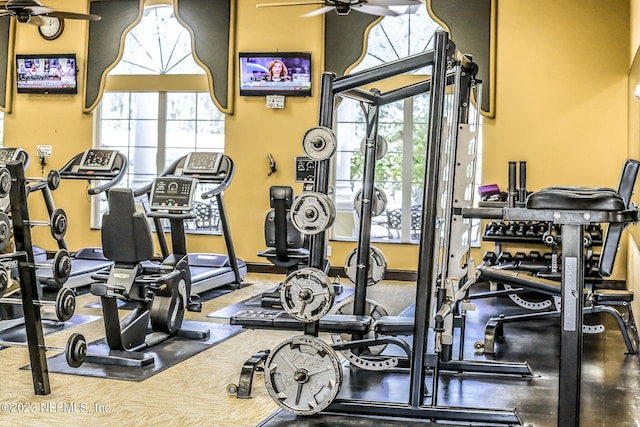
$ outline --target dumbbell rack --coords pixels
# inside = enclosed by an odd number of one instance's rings
[[[20,280],[20,291],[24,316],[28,350],[35,394],[40,395],[46,395],[51,393],[48,371],[44,338],[40,308],[36,302],[39,298],[32,240],[30,230],[30,223],[27,200],[26,180],[22,162],[11,162],[6,165],[11,179],[10,197],[13,228],[15,244],[15,252],[11,254],[0,256],[0,263],[8,260],[17,263]]]
[[[547,221],[510,221],[500,220],[487,223],[483,233],[482,241],[494,242],[495,247],[493,260],[485,254],[485,262],[501,264],[516,261],[532,261],[543,265],[547,264],[551,274],[558,274],[558,249],[561,245],[562,239],[560,226]],[[496,208],[511,207],[524,207],[529,193],[526,187],[527,161],[508,161],[508,180],[507,199],[503,201],[486,201],[480,202],[479,206]],[[593,252],[593,248],[601,246],[603,242],[603,233],[600,224],[590,224],[585,226],[584,234],[585,240],[584,245],[586,249],[585,260],[588,276],[592,270],[597,272],[599,256]],[[515,256],[503,250],[504,243],[517,247],[529,247],[533,245],[543,245],[547,247],[552,251],[541,255],[538,251],[533,250],[528,254],[517,252]],[[520,172],[516,174],[517,164]]]
[[[560,243],[562,237],[559,229],[556,225],[545,222],[535,221],[503,221],[495,222],[488,222],[484,230],[482,240],[488,242],[494,242],[495,246],[494,253],[497,255],[499,264],[501,255],[506,256],[504,261],[509,262],[512,258],[510,252],[504,250],[504,244],[516,247],[528,247],[542,245],[549,247],[551,246],[545,241],[547,235],[553,235],[553,239]],[[586,256],[588,261],[591,257],[597,267],[597,254],[594,254],[593,249],[602,245],[603,239],[602,229],[600,224],[592,224],[585,227],[585,236],[587,236],[589,243],[586,247],[587,251]],[[525,255],[524,252],[517,252],[516,259],[521,260],[535,261],[548,258],[546,252],[538,256],[534,255],[537,251],[531,251],[529,255]],[[524,235],[521,230],[526,230]],[[551,255],[551,251],[547,254]]]

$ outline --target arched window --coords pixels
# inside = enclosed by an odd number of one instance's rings
[[[389,143],[386,155],[376,162],[375,186],[385,194],[387,202],[386,209],[373,219],[371,231],[373,240],[402,243],[417,243],[420,237],[423,185],[426,149],[425,144],[428,125],[429,94],[425,93],[380,107],[378,133]],[[364,111],[356,100],[345,98],[336,110],[336,130],[339,143],[334,171],[335,196],[337,212],[332,238],[338,240],[356,240],[358,233],[357,217],[354,213],[354,197],[361,188],[364,156],[361,151],[361,144],[366,134],[366,124]],[[396,9],[403,14],[394,17],[386,16],[369,31],[364,59],[351,72],[362,70],[432,49],[434,33],[441,28],[428,14],[424,6],[406,6]],[[423,74],[428,70],[417,70],[413,74]]]
[[[177,158],[193,151],[224,151],[224,136],[225,126],[224,115],[217,108],[209,95],[205,72],[195,61],[192,54],[190,33],[177,21],[172,6],[163,4],[146,7],[141,21],[126,35],[123,55],[117,66],[109,73],[103,98],[96,112],[96,147],[118,149],[129,158],[129,167],[126,180],[121,184],[135,189],[150,182]],[[213,199],[212,205],[200,210],[208,217],[198,218],[187,225],[190,232],[218,232],[217,208]],[[97,224],[106,205],[103,200],[96,209],[94,218]],[[207,190],[206,186],[198,186],[202,192]]]

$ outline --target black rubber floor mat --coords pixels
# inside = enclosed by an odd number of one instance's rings
[[[238,334],[243,331],[241,327],[225,324],[208,322],[184,321],[183,328],[193,330],[210,330],[210,338],[201,340],[192,340],[184,338],[172,337],[145,350],[144,353],[153,357],[154,362],[148,366],[140,367],[128,367],[98,364],[86,362],[78,368],[69,367],[64,354],[59,354],[48,359],[49,373],[59,373],[139,382],[144,380],[201,352],[221,342]],[[88,344],[88,354],[107,354],[109,349],[104,338]],[[28,365],[21,369],[29,369]]]
[[[232,316],[241,311],[249,310],[272,311],[280,311],[284,310],[280,308],[262,307],[261,303],[262,293],[259,294],[237,303],[211,313],[206,316],[209,318],[228,319]],[[354,288],[350,287],[343,287],[341,292],[335,296],[335,304],[354,294]]]

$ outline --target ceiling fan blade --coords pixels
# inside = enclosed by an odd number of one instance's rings
[[[334,10],[334,6],[326,6],[321,8],[305,14],[301,15],[301,17],[311,17],[320,15],[328,12]]]
[[[46,15],[66,19],[72,19],[85,20],[96,21],[101,20],[101,16],[97,15],[89,14],[84,14],[68,12],[58,11],[55,11],[45,14]]]
[[[398,13],[385,7],[380,6],[376,6],[366,5],[361,5],[352,7],[352,10],[372,15],[383,16],[398,16]]]
[[[44,20],[38,15],[32,15],[28,22],[28,23],[32,25],[39,26],[44,24]]]
[[[421,1],[417,0],[367,0],[366,3],[367,5],[376,6],[409,6],[425,4]]]
[[[31,15],[46,15],[56,11],[53,9],[48,7],[40,6],[28,6],[30,7],[26,7],[23,9],[29,11]]]
[[[300,1],[298,2],[289,2],[275,3],[271,3],[257,4],[256,6],[257,8],[266,7],[274,7],[289,6],[293,6],[312,5],[325,4],[325,2],[323,1]]]

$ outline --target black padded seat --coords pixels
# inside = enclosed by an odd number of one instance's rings
[[[124,263],[133,264],[152,259],[153,255],[153,238],[149,224],[145,215],[137,211],[132,190],[121,188],[111,188],[108,193],[109,210],[103,215],[101,232],[103,251],[104,256],[117,264]]]
[[[628,290],[604,289],[598,289],[593,292],[594,298],[597,303],[627,302],[632,302],[634,297],[633,292]]]
[[[288,315],[286,312],[262,311],[240,311],[230,318],[230,324],[242,326],[247,329],[271,329],[297,331],[304,331],[304,324]],[[372,318],[368,316],[345,315],[339,314],[328,314],[319,319],[319,331],[329,333],[350,333],[363,334],[367,333],[372,324]]]
[[[531,209],[564,210],[584,210],[607,211],[621,211],[626,209],[625,199],[613,189],[607,188],[571,187],[550,187],[541,190],[530,195],[527,199],[527,208]]]
[[[270,205],[272,209],[266,214],[264,232],[267,249],[257,253],[258,256],[265,257],[273,264],[277,266],[286,268],[288,273],[297,269],[300,264],[306,262],[309,256],[309,250],[304,247],[304,237],[302,233],[295,228],[291,219],[290,209],[293,203],[294,197],[292,187],[284,186],[272,186],[270,189]]]

